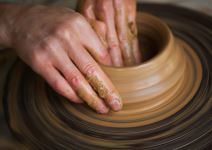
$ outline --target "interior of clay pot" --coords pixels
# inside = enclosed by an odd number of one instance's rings
[[[142,62],[146,62],[146,61],[150,60],[160,54],[166,47],[169,41],[170,35],[168,27],[160,20],[156,18],[150,18],[152,17],[147,15],[149,14],[144,14],[144,20],[142,20],[136,19],[138,20],[137,22],[138,32],[139,46],[141,51],[142,57]],[[139,15],[138,16],[139,18]]]

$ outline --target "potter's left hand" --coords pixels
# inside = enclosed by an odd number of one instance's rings
[[[74,11],[64,7],[37,5],[0,4],[0,44],[13,48],[21,59],[46,80],[53,89],[71,101],[77,103],[82,102],[82,100],[99,113],[107,113],[111,107],[111,109],[117,111],[121,109],[122,105],[121,98],[110,80],[97,63],[98,62],[107,65],[111,65],[111,60],[106,48],[101,43],[98,37],[90,25],[84,17]]]
[[[136,21],[136,0],[82,0],[80,4],[80,13],[84,15],[93,27],[96,32],[100,38],[108,47],[112,60],[114,66],[123,66],[123,65],[127,66],[137,64],[141,62],[140,52],[138,46],[137,34]]]

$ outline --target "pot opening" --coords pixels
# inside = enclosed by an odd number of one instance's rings
[[[153,58],[158,55],[159,55],[159,53],[163,51],[168,43],[169,39],[169,34],[167,30],[162,24],[158,25],[148,24],[148,22],[144,23],[143,22],[139,24],[139,32],[138,37],[140,50],[142,55],[142,60],[141,64]]]
[[[140,64],[138,64],[131,66],[118,67],[110,66],[106,66],[102,65],[102,67],[110,69],[110,70],[113,69],[113,71],[122,69],[124,68],[125,70],[144,66],[145,65],[149,64],[153,61],[165,51],[168,50],[168,47],[171,41],[172,34],[167,25],[162,21],[158,18],[154,16],[144,13],[140,14],[138,14],[137,21],[138,34],[139,48],[141,52],[141,54],[142,60]]]

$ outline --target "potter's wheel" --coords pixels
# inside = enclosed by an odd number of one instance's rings
[[[135,149],[201,149],[205,149],[210,147],[212,143],[212,120],[211,116],[212,96],[211,81],[212,73],[212,19],[204,15],[185,9],[167,5],[140,4],[138,9],[158,16],[168,24],[175,36],[173,44],[180,45],[180,48],[170,49],[170,54],[176,53],[177,54],[168,56],[164,53],[167,59],[160,59],[165,61],[159,61],[162,69],[171,64],[170,71],[164,72],[161,78],[165,76],[165,79],[157,80],[154,77],[155,84],[143,84],[146,78],[144,70],[135,77],[136,83],[141,85],[135,87],[131,86],[135,90],[126,89],[127,82],[125,86],[120,85],[126,82],[120,80],[114,72],[110,75],[110,69],[104,68],[125,98],[124,101],[125,106],[123,111],[116,113],[112,112],[106,116],[98,115],[86,106],[74,105],[53,92],[49,86],[38,76],[19,60],[15,60],[13,65],[7,65],[10,69],[9,75],[6,82],[6,87],[4,96],[5,108],[7,112],[7,119],[11,130],[18,139],[32,149],[89,149],[124,149],[128,150]],[[163,69],[156,70],[159,63],[155,63],[156,65],[155,73],[150,71],[148,73],[152,75],[159,74]],[[159,86],[160,93],[151,90]],[[155,62],[160,57],[152,58]],[[147,63],[141,67],[145,70]],[[131,96],[132,100],[127,99]],[[162,52],[158,55],[162,56]],[[9,55],[14,58],[15,56]]]

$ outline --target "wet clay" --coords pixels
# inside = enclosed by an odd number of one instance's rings
[[[102,98],[106,98],[107,94],[108,96],[108,91],[106,87],[103,85],[102,81],[101,81],[95,76],[91,75],[87,75],[86,80],[87,78],[87,80],[93,88],[96,92],[97,90],[98,95]]]
[[[108,115],[101,115],[96,113],[86,105],[80,105],[71,103],[53,91],[44,80],[43,80],[22,62],[18,59],[11,65],[7,65],[10,70],[5,85],[4,98],[6,117],[11,130],[18,139],[30,149],[43,150],[74,149],[78,150],[121,149],[127,150],[136,149],[147,149],[151,150],[156,149],[177,149],[181,148],[190,149],[203,149],[210,146],[212,137],[212,119],[210,115],[212,100],[211,95],[212,91],[211,84],[212,70],[211,53],[212,49],[211,42],[212,29],[210,25],[212,22],[211,18],[201,14],[186,9],[168,5],[141,4],[137,18],[138,33],[140,36],[141,48],[147,59],[141,65],[122,68],[117,68],[102,66],[101,67],[110,78],[119,92],[123,100],[124,108],[119,112],[115,112],[111,111]],[[95,77],[86,77],[93,87],[98,87],[96,91],[104,98],[107,92],[100,82]],[[194,18],[202,18],[201,23]],[[160,19],[152,15],[148,13],[158,15]],[[197,29],[200,33],[196,33]]]

